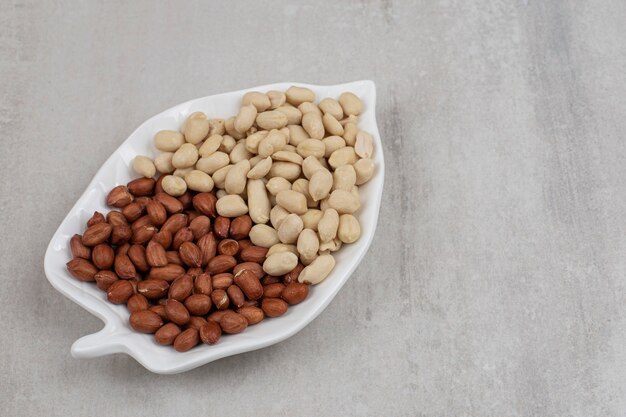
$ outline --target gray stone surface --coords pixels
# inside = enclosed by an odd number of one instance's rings
[[[0,231],[0,336],[0,414],[12,416],[252,415],[545,416],[626,416],[626,180],[626,25],[626,4],[622,1],[423,1],[210,2],[46,2],[1,0],[0,25]],[[291,80],[327,84],[369,78],[378,83],[378,116],[388,167],[379,228],[369,256],[327,310],[301,333],[276,346],[222,360],[181,375],[154,376],[124,354],[78,361],[69,356],[71,342],[102,327],[100,321],[56,292],[44,278],[42,261],[48,240],[100,165],[137,125],[160,110],[190,98],[277,81]]]

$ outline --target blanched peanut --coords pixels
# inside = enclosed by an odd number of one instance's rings
[[[328,164],[335,169],[340,166],[348,164],[354,164],[358,159],[353,147],[347,146],[342,148],[338,149],[332,153],[328,160]]]
[[[234,165],[227,165],[217,170],[212,174],[212,178],[214,182],[215,187],[222,189],[225,187],[225,180],[227,175],[229,171],[233,166]]]
[[[336,169],[333,173],[333,185],[332,190],[339,189],[350,191],[356,183],[357,176],[353,165],[342,165]]]
[[[343,118],[343,110],[341,106],[337,100],[330,98],[324,98],[319,102],[318,106],[324,114],[328,114],[332,115],[335,119],[340,120]]]
[[[349,115],[340,120],[339,121],[341,125],[345,128],[346,124],[351,123],[357,125],[359,120],[358,116],[353,115]]]
[[[255,121],[257,113],[257,108],[252,104],[242,105],[234,121],[234,127],[239,133],[243,133],[247,131],[251,128]]]
[[[218,150],[222,142],[223,138],[221,135],[211,135],[205,140],[198,150],[199,156],[204,157],[209,156]]]
[[[167,152],[174,152],[180,148],[185,142],[185,140],[183,136],[180,132],[168,130],[163,130],[156,133],[154,140],[154,144],[156,148],[162,151]]]
[[[359,131],[356,137],[356,141],[354,146],[355,152],[359,157],[364,158],[371,158],[373,153],[373,140],[372,136],[368,133],[363,131]]]
[[[303,222],[301,218],[296,214],[289,214],[281,223],[277,231],[279,240],[283,243],[290,244],[296,242],[300,233],[303,229]]]
[[[270,97],[263,93],[256,91],[252,91],[244,94],[242,101],[242,107],[248,105],[253,105],[257,111],[261,112],[266,110],[271,107]]]
[[[295,164],[302,165],[303,161],[302,157],[296,153],[285,150],[290,145],[286,145],[284,149],[281,151],[276,152],[272,154],[271,158],[276,161],[290,162]]]
[[[288,127],[290,135],[289,138],[289,144],[296,146],[304,140],[309,138],[309,136],[302,126],[298,125],[289,125]]]
[[[177,197],[185,193],[187,186],[185,182],[182,178],[172,175],[168,175],[163,178],[161,183],[163,190],[168,194],[172,196]]]
[[[147,178],[152,178],[156,173],[156,168],[153,161],[149,158],[145,156],[139,155],[134,158],[132,165],[135,172],[140,175]]]
[[[268,274],[274,276],[280,276],[286,274],[291,271],[297,266],[298,262],[298,257],[290,252],[279,252],[267,257],[263,265],[263,270]]]
[[[299,257],[299,254],[295,245],[284,244],[282,243],[278,243],[269,248],[268,253],[267,251],[266,257],[268,257],[274,254],[284,252],[288,252],[292,253],[298,257]]]
[[[230,153],[237,143],[235,139],[232,136],[228,135],[222,135],[223,137],[222,142],[219,147],[218,150],[225,153]]]
[[[251,168],[254,168],[257,164],[263,160],[267,159],[260,156],[261,155],[257,155],[249,159],[250,164]]]
[[[272,90],[267,92],[267,95],[270,101],[270,108],[272,109],[276,109],[283,105],[286,101],[286,94],[280,91]]]
[[[247,177],[251,179],[259,179],[265,177],[270,170],[272,166],[272,157],[267,156],[267,158],[261,158],[260,161],[255,164],[253,168],[248,172]]]
[[[302,115],[301,111],[297,108],[292,106],[281,106],[275,110],[282,113],[287,117],[287,125],[298,125],[301,123]]]
[[[339,215],[337,211],[333,208],[329,208],[323,211],[323,215],[318,224],[318,231],[320,238],[321,242],[326,242],[335,238],[336,237],[339,224]]]
[[[283,148],[283,152],[284,151],[292,153],[296,153],[296,147],[292,145],[288,144]]]
[[[302,158],[306,158],[312,156],[319,158],[323,157],[325,152],[325,147],[324,143],[320,140],[316,139],[306,139],[297,145],[297,152]]]
[[[253,134],[248,136],[245,141],[246,141],[246,149],[250,152],[255,154],[258,153],[258,147],[260,143],[269,133],[268,131],[259,131]]]
[[[200,117],[195,113],[186,120],[183,133],[187,142],[195,145],[201,142],[208,135],[210,127],[209,126],[209,122],[206,117],[202,112]]]
[[[284,190],[279,192],[276,196],[276,200],[278,204],[287,210],[292,213],[300,214],[304,214],[307,210],[307,206],[306,197],[302,194],[292,190]]]
[[[356,124],[354,123],[348,123],[344,125],[344,132],[343,137],[346,143],[346,145],[350,146],[354,146],[356,141],[356,136],[359,130]]]
[[[303,115],[302,120],[302,126],[311,138],[318,139],[323,139],[325,132],[323,123],[320,115],[313,112],[308,113]]]
[[[257,224],[266,224],[270,218],[271,205],[267,193],[264,182],[260,179],[250,179],[247,183],[247,190],[249,214],[253,222]]]
[[[360,185],[365,183],[370,180],[373,175],[375,167],[374,162],[370,159],[361,159],[355,163],[353,167],[356,173],[356,185]]]
[[[337,135],[341,136],[344,132],[344,128],[339,122],[339,121],[329,114],[324,114],[322,120],[325,131],[331,135]]]
[[[215,135],[223,135],[225,132],[225,121],[226,120],[217,118],[218,119],[210,119],[209,122],[209,137]]]
[[[301,113],[303,115],[307,113],[312,112],[317,114],[321,117],[322,116],[322,112],[314,103],[308,102],[302,102],[298,107],[298,109]]]
[[[341,248],[342,244],[341,240],[339,238],[335,238],[325,242],[321,242],[320,245],[319,250],[319,254],[322,255],[324,251],[325,252],[333,252],[338,250]]]
[[[317,207],[317,203],[311,196],[309,192],[309,181],[303,178],[300,178],[293,182],[291,189],[298,192],[303,194],[307,201],[307,207]]]
[[[229,157],[226,153],[218,151],[206,157],[199,159],[196,164],[196,168],[210,175],[214,173],[219,169],[228,165],[230,161]]]
[[[304,228],[311,229],[317,232],[319,222],[323,215],[323,211],[316,209],[308,209],[307,212],[300,216],[303,221]]]
[[[333,175],[326,169],[320,169],[313,174],[310,180],[309,187],[309,192],[311,196],[314,201],[320,201],[328,196],[333,184]]]
[[[343,243],[353,243],[360,237],[361,231],[360,225],[358,221],[355,217],[350,214],[344,214],[339,217],[339,225],[337,235]]]
[[[329,136],[322,140],[325,146],[325,150],[324,157],[327,158],[336,150],[346,146],[345,140],[340,136]]]
[[[259,127],[266,130],[276,129],[280,129],[287,125],[287,117],[285,114],[275,110],[270,111],[265,111],[257,115],[256,122]]]
[[[174,154],[172,160],[172,165],[176,168],[184,168],[191,167],[195,164],[198,159],[198,153],[197,149],[195,145],[191,143],[186,143],[181,146]]]
[[[299,235],[297,241],[297,250],[300,255],[300,259],[304,265],[308,265],[317,257],[319,249],[319,240],[316,233],[311,229],[303,229]],[[280,236],[280,230],[279,233]]]
[[[250,164],[248,159],[244,159],[233,166],[228,172],[225,179],[225,189],[227,193],[232,194],[241,194],[245,190],[247,175],[250,169]]]
[[[173,175],[182,178],[186,177],[184,176],[186,175],[193,170],[193,167],[188,167],[186,168],[180,168],[176,169],[173,173]]]
[[[236,164],[244,160],[247,160],[253,156],[246,148],[245,144],[245,140],[240,140],[233,148],[230,153],[229,159],[232,164]]]
[[[325,169],[323,165],[321,164],[319,159],[312,156],[308,156],[310,157],[305,158],[302,164],[302,171],[307,179],[311,179],[312,175],[316,172],[321,169]]]
[[[272,178],[266,183],[266,187],[270,194],[275,196],[282,190],[291,190],[291,183],[283,177],[277,176]]]
[[[342,108],[345,115],[359,115],[363,110],[363,104],[359,97],[354,94],[350,92],[343,92],[339,98],[339,102]]]
[[[226,118],[225,125],[225,129],[228,134],[232,137],[237,140],[241,139],[245,137],[245,133],[240,132],[235,129],[234,124],[235,120],[235,116],[234,116],[227,119]]]
[[[155,158],[154,163],[155,167],[159,172],[164,174],[168,174],[173,172],[175,168],[172,164],[172,160],[174,153],[172,152],[162,152]]]
[[[202,192],[208,192],[212,190],[214,186],[214,182],[210,176],[202,171],[198,170],[192,170],[183,177],[187,185],[188,189],[195,191]]]
[[[278,229],[283,220],[287,217],[290,213],[279,205],[275,205],[270,211],[270,221],[272,225],[275,229]]]
[[[301,172],[301,166],[297,164],[293,163],[285,162],[274,162],[268,174],[268,178],[279,177],[283,177],[289,181],[293,181],[299,177]]]
[[[304,102],[313,102],[315,99],[315,93],[311,90],[304,87],[300,87],[292,86],[285,91],[287,102],[295,106],[297,106]]]
[[[219,199],[220,199],[225,196],[228,195],[225,190],[221,189],[218,189],[216,193],[216,197]]]
[[[269,133],[258,145],[258,154],[264,157],[271,156],[274,152],[279,151],[287,144],[287,140],[284,134],[280,131],[276,129],[272,129]]]
[[[328,198],[327,198],[320,201],[320,210],[324,211],[323,212],[329,208],[331,208],[329,204],[328,203]]]
[[[255,224],[251,229],[249,233],[249,237],[254,245],[263,247],[268,248],[280,242],[279,240],[277,231],[273,228],[265,224]]]
[[[317,284],[324,280],[331,272],[335,265],[335,261],[332,255],[326,254],[318,257],[310,264],[303,269],[298,277],[298,281],[301,283]]]
[[[357,211],[360,207],[360,203],[359,199],[354,196],[351,192],[343,190],[334,190],[331,194],[328,200],[328,204],[333,208],[340,214],[351,214]]]
[[[237,217],[245,214],[248,212],[248,208],[241,196],[232,194],[230,195],[226,195],[218,199],[216,203],[216,209],[219,215],[225,217]]]

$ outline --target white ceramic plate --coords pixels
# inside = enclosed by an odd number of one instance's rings
[[[301,330],[324,310],[354,271],[366,253],[374,236],[383,189],[384,175],[383,151],[375,117],[376,90],[373,81],[359,81],[340,85],[320,86],[288,82],[269,85],[196,99],[173,107],[147,120],[108,158],[57,230],[48,247],[44,261],[47,278],[58,291],[104,321],[104,328],[99,332],[82,337],[72,345],[71,352],[75,358],[88,358],[121,352],[130,355],[153,373],[171,374],[186,371],[220,358],[265,347],[284,340]],[[68,243],[73,234],[83,232],[86,222],[95,210],[105,213],[110,210],[105,204],[106,194],[116,185],[125,184],[136,177],[130,168],[132,159],[139,154],[155,156],[151,140],[157,131],[165,129],[177,130],[188,115],[195,111],[202,111],[211,117],[228,117],[237,113],[242,95],[248,91],[286,90],[291,84],[307,87],[314,91],[318,99],[325,97],[338,97],[343,91],[352,91],[363,100],[365,109],[360,118],[359,127],[372,134],[375,140],[374,158],[376,166],[374,177],[360,188],[362,207],[356,215],[361,222],[362,234],[357,242],[344,246],[335,254],[336,266],[330,275],[320,284],[312,287],[308,298],[300,304],[289,308],[288,312],[280,318],[266,320],[236,335],[226,335],[214,346],[201,345],[183,354],[154,343],[152,335],[141,334],[132,330],[128,323],[129,313],[124,305],[113,305],[106,300],[106,294],[91,283],[80,282],[68,274],[65,264],[71,259]]]

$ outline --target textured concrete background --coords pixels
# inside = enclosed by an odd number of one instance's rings
[[[0,415],[15,416],[252,415],[535,416],[626,416],[626,143],[626,3],[620,0],[588,1],[355,1],[194,3],[30,1],[0,1],[0,231],[0,318]],[[330,306],[316,321],[290,340],[266,349],[225,359],[181,375],[157,377],[125,355],[90,360],[71,359],[68,348],[76,338],[100,329],[101,322],[56,292],[45,279],[42,265],[45,248],[55,229],[103,161],[145,118],[186,99],[287,79],[327,84],[367,78],[378,83],[378,118],[388,163],[387,180],[377,236],[366,260]]]

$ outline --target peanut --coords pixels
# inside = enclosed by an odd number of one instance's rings
[[[272,225],[275,229],[278,229],[283,220],[287,217],[290,213],[279,205],[275,205],[270,211],[270,221]]]
[[[350,191],[355,184],[356,184],[357,176],[354,165],[342,165],[336,169],[333,173],[333,185],[332,190],[339,189]]]
[[[281,106],[275,110],[282,113],[286,116],[288,125],[297,125],[301,123],[302,116],[302,112],[298,108],[291,106]]]
[[[305,213],[300,216],[303,220],[304,228],[313,229],[311,230],[317,231],[319,222],[323,216],[323,211],[316,209],[310,209]],[[281,206],[276,206],[279,207]]]
[[[231,194],[222,197],[217,200],[216,207],[217,212],[220,216],[227,217],[237,217],[245,214],[248,212],[248,208],[246,204],[242,198],[238,195]]]
[[[252,104],[242,105],[239,112],[234,121],[234,127],[239,133],[243,133],[250,129],[254,123],[256,118],[257,112],[257,108]]]
[[[184,181],[186,182],[188,189],[195,191],[202,192],[208,192],[212,190],[214,186],[213,179],[209,175],[202,171],[198,170],[192,170],[184,176]]]
[[[294,146],[296,146],[302,141],[309,138],[307,133],[302,126],[298,125],[288,125],[289,135],[289,143]]]
[[[260,179],[266,176],[269,172],[272,166],[272,157],[267,156],[269,157],[265,158],[261,158],[259,162],[254,165],[247,174],[248,179]]]
[[[157,132],[154,138],[154,143],[155,147],[161,151],[168,152],[174,152],[180,148],[185,142],[183,135],[179,132],[167,130],[164,130]]]
[[[134,158],[132,165],[135,172],[140,175],[147,178],[152,178],[156,173],[156,168],[152,160],[145,156],[139,155]]]
[[[257,224],[250,229],[249,237],[254,245],[263,247],[268,248],[280,242],[279,240],[277,231],[273,228],[264,224]]]
[[[326,169],[319,169],[312,175],[310,180],[309,187],[309,192],[311,196],[314,201],[319,201],[327,197],[333,185],[333,175]]]
[[[356,179],[356,185],[360,185],[365,183],[370,180],[373,175],[375,166],[374,167],[374,162],[370,159],[361,159],[353,165],[355,171]]]
[[[274,162],[268,174],[269,178],[277,177],[281,177],[289,181],[293,181],[299,177],[302,171],[301,166],[295,163],[285,162]]]
[[[352,243],[356,241],[360,236],[361,232],[360,225],[358,221],[355,217],[350,214],[344,214],[339,217],[339,225],[337,235],[342,243]]]
[[[186,143],[181,146],[174,154],[172,160],[172,165],[176,168],[184,168],[191,167],[195,164],[198,159],[198,151],[195,145],[191,143]]]
[[[188,118],[185,124],[184,129],[184,135],[187,142],[194,145],[199,143],[206,138],[208,134],[210,129],[209,122],[206,118],[206,115],[202,114],[203,117],[199,117],[197,116]]]
[[[355,152],[359,157],[364,158],[371,158],[373,153],[373,139],[371,135],[363,131],[359,131],[357,134],[355,143],[354,148]]]
[[[296,214],[289,214],[281,223],[278,229],[277,233],[279,240],[283,243],[287,244],[291,244],[296,242],[300,233],[303,229],[303,222],[301,218]]]
[[[200,157],[206,157],[212,154],[218,150],[224,138],[220,135],[212,135],[207,138],[203,143],[198,150]]]
[[[277,176],[272,178],[266,183],[266,187],[268,191],[271,195],[276,196],[280,191],[287,190],[291,190],[291,183],[283,177]]]
[[[228,173],[233,166],[234,165],[226,165],[213,173],[212,178],[214,182],[214,186],[219,189],[223,190],[225,186],[225,180]]]
[[[272,109],[276,109],[282,106],[286,101],[286,96],[284,92],[273,90],[270,91],[266,93],[270,101],[270,108]]]
[[[304,87],[290,86],[285,93],[287,102],[288,102],[294,106],[297,106],[304,102],[313,102],[315,99],[315,93],[311,90]]]
[[[255,91],[250,91],[252,92],[245,93],[242,99],[242,106],[252,105],[255,109],[255,116],[257,111],[261,112],[266,110],[271,107],[271,101],[269,96],[263,93]],[[246,131],[247,129],[242,130]]]
[[[266,130],[276,129],[280,129],[287,125],[287,117],[285,114],[275,110],[265,111],[258,114],[256,118],[256,122],[259,127]]]
[[[358,116],[363,110],[363,104],[361,100],[354,94],[350,92],[345,92],[340,95],[339,99],[339,103],[341,106],[345,115],[354,115]]]
[[[333,256],[329,254],[325,254],[319,256],[303,269],[298,277],[298,281],[301,283],[317,284],[324,280],[331,272],[335,265],[335,261]]]
[[[340,136],[344,134],[344,129],[337,119],[335,119],[332,115],[327,113],[323,115],[322,120],[324,128],[327,133],[331,135],[336,135]]]
[[[226,153],[218,151],[206,157],[199,159],[196,164],[196,168],[210,175],[214,173],[219,169],[228,165],[230,161],[229,157]]]
[[[258,224],[266,224],[270,218],[270,214],[271,206],[264,183],[261,179],[250,179],[247,183],[247,189],[249,212],[252,221]]]
[[[335,119],[340,120],[343,118],[343,110],[341,106],[337,100],[330,98],[324,98],[319,102],[318,106],[324,114],[328,114],[332,115]]]
[[[159,172],[164,174],[168,174],[173,172],[175,168],[172,164],[172,160],[174,153],[172,152],[162,152],[155,158],[154,163],[155,167]]]
[[[299,214],[304,214],[307,210],[307,206],[306,197],[302,194],[292,190],[284,190],[279,192],[276,196],[276,200],[279,205],[287,210],[292,213]]]
[[[321,116],[314,112],[310,112],[303,115],[302,120],[302,126],[311,138],[318,139],[323,139],[325,131]]]
[[[247,175],[250,169],[250,163],[248,159],[244,159],[233,166],[228,172],[225,179],[225,189],[227,193],[232,194],[241,194],[245,190],[247,178]]]
[[[187,189],[187,185],[185,181],[181,178],[173,175],[168,175],[163,178],[161,184],[164,191],[168,194],[172,196],[179,196],[185,193]]]
[[[357,211],[360,207],[360,202],[358,198],[351,192],[344,190],[334,190],[331,194],[328,200],[329,206],[333,208],[340,214],[351,214]]]
[[[290,252],[278,252],[280,253],[275,253],[266,258],[265,262],[263,264],[263,269],[266,273],[270,275],[277,276],[283,275],[291,271],[297,266],[298,262],[298,257]]]
[[[319,240],[317,234],[311,229],[303,229],[299,235],[297,241],[297,250],[300,255],[300,259],[303,264],[306,265],[310,264],[317,257],[319,249]]]

